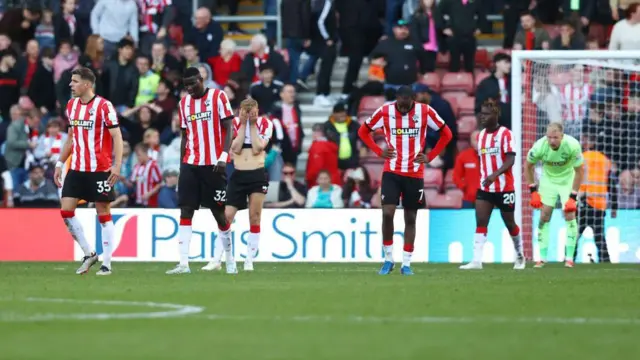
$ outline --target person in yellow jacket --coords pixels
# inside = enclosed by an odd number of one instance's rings
[[[605,219],[607,207],[611,209],[611,217],[615,218],[617,214],[617,188],[615,180],[615,170],[613,165],[609,158],[600,151],[595,150],[595,137],[591,134],[583,134],[582,139],[584,152],[583,154],[585,169],[585,173],[583,182],[580,188],[580,205],[578,213],[579,224],[578,233],[580,237],[587,227],[591,227],[594,235],[594,240],[598,250],[598,261],[601,263],[610,261],[605,235]],[[577,255],[577,246],[574,255],[574,262]]]

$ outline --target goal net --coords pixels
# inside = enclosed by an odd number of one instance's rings
[[[523,171],[527,153],[535,141],[546,135],[546,126],[551,122],[562,122],[566,133],[580,140],[584,152],[591,151],[585,159],[585,176],[579,197],[578,228],[579,233],[576,262],[606,262],[605,243],[610,262],[640,262],[640,125],[640,51],[513,51],[512,56],[512,125],[518,149],[515,171],[518,193],[516,216],[522,227],[527,259],[539,260],[538,232],[539,212],[529,207],[530,195]],[[559,201],[549,223],[550,233],[547,261],[565,261],[566,226]],[[601,183],[609,163],[611,180],[604,188]],[[612,206],[617,196],[618,212],[612,212]],[[541,176],[541,164],[537,164],[536,179]]]

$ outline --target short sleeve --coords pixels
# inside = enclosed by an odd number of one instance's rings
[[[502,151],[504,154],[515,153],[515,146],[513,136],[511,132],[512,131],[507,130],[503,135],[502,140]]]
[[[233,116],[233,111],[230,102],[227,97],[224,91],[219,91],[217,110],[219,115],[219,119],[224,119],[229,118]]]
[[[179,101],[178,111],[178,115],[180,123],[181,129],[187,129],[187,123],[186,118],[184,114],[184,102],[185,102],[184,98]]]
[[[578,167],[582,165],[583,165],[584,161],[582,150],[580,143],[576,140],[577,141],[572,141],[572,151],[573,163],[573,167]]]
[[[111,102],[105,100],[101,106],[102,114],[104,123],[107,128],[114,128],[119,126],[117,114]]]
[[[240,122],[239,117],[234,117],[233,122],[233,138],[236,138],[238,135],[238,131],[240,126]]]
[[[431,107],[427,105],[426,106],[427,126],[433,130],[439,131],[445,124],[444,120],[440,117],[438,113]]]
[[[537,140],[529,151],[527,155],[527,161],[532,164],[534,164],[541,160],[542,152],[542,140],[544,139]]]
[[[154,183],[156,183],[157,184],[162,182],[162,178],[158,164],[155,161],[152,167],[151,175],[153,179]]]
[[[136,183],[137,179],[137,174],[139,169],[137,164],[136,166],[134,166],[133,170],[130,175],[130,179],[129,179],[132,183]]]
[[[371,130],[373,131],[382,128],[384,124],[384,119],[385,105],[379,108],[374,112],[372,116],[365,120],[364,124]]]
[[[269,141],[271,138],[273,134],[273,123],[267,119],[265,117],[263,120],[264,124],[261,131],[259,135],[261,139],[265,141]]]

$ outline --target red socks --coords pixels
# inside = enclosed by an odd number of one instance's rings
[[[411,244],[405,243],[403,249],[406,252],[412,253],[414,250],[414,244]]]
[[[250,233],[260,233],[260,225],[250,225]]]
[[[192,224],[192,219],[181,218],[179,224],[181,226],[191,226]]]

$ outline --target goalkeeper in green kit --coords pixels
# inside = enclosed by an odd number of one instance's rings
[[[543,267],[546,261],[549,242],[549,221],[559,196],[563,205],[564,216],[567,228],[566,232],[565,267],[573,267],[573,256],[577,242],[578,228],[576,219],[577,201],[578,192],[583,178],[583,164],[582,149],[579,141],[572,137],[563,133],[563,125],[559,123],[550,123],[547,128],[546,136],[536,141],[528,153],[525,168],[525,174],[531,193],[531,207],[541,209],[538,233],[538,240],[540,252],[540,260],[534,267],[539,268]],[[543,163],[543,172],[538,184],[535,183],[534,174],[535,164],[540,161]]]

